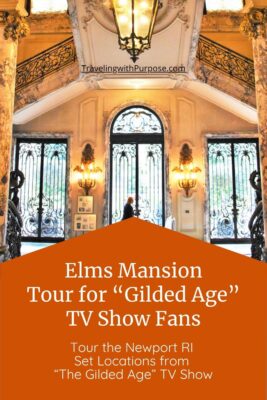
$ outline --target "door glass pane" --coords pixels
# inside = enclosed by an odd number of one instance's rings
[[[45,143],[44,148],[43,184],[42,209],[41,237],[62,238],[64,237],[64,226],[65,204],[66,180],[66,163],[67,143]]]
[[[25,181],[24,184],[20,190],[20,212],[23,220],[22,237],[38,237],[38,222],[40,195],[40,180],[41,176],[40,172],[41,168],[41,143],[19,143],[19,150],[18,167],[23,173],[25,177]]]
[[[209,198],[210,202],[210,239],[224,239],[226,238],[231,239],[235,237],[234,233],[233,210],[233,188],[232,165],[231,143],[208,143],[208,150],[209,172],[209,188],[210,194]]]
[[[129,196],[135,197],[136,191],[136,144],[113,144],[112,147],[112,223],[118,222],[122,220],[124,206]]]
[[[251,216],[256,206],[255,199],[255,193],[250,184],[250,176],[253,171],[258,171],[258,145],[256,140],[243,140],[230,140],[209,142],[208,146],[209,172],[210,206],[210,237],[214,240],[225,240],[229,239],[237,241],[246,239],[250,240],[250,233],[248,225]]]
[[[250,176],[253,171],[258,170],[257,159],[257,143],[234,143],[234,154],[235,170],[236,192],[237,214],[237,228],[238,238],[250,238],[250,232],[248,226],[248,222],[251,216],[255,209],[256,204],[255,201],[255,192],[250,184],[249,180]]]
[[[25,177],[25,181],[19,193],[20,201],[20,211],[23,221],[22,237],[25,238],[40,240],[43,238],[50,239],[64,239],[64,224],[66,189],[66,173],[67,141],[36,140],[36,142],[30,142],[26,139],[24,140],[18,140],[17,150],[18,169],[22,171]]]
[[[111,182],[111,209],[110,222],[113,223],[122,220],[124,206],[129,196],[133,197],[135,201],[134,208],[138,217],[160,225],[164,225],[164,205],[163,182],[163,150],[164,134],[162,122],[156,113],[152,110],[146,107],[138,106],[130,106],[120,111],[115,118],[112,124],[111,131],[111,157],[112,161]]]
[[[112,129],[112,134],[162,134],[162,125],[160,119],[156,116],[154,112],[143,107],[130,107],[122,112],[117,116]]]
[[[140,218],[162,226],[163,220],[163,206],[162,201],[163,197],[162,184],[163,186],[162,167],[162,144],[139,144],[138,165],[138,207],[140,214],[139,213]]]

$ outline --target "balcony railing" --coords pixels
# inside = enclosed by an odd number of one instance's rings
[[[42,80],[46,77],[54,73],[75,62],[76,58],[76,53],[75,48],[74,41],[72,37],[69,38],[42,52],[31,58],[24,61],[17,66],[16,86],[16,92],[20,91],[26,87],[32,84]]]
[[[49,75],[54,73],[76,61],[76,52],[73,38],[71,37],[52,47],[17,65],[16,92],[34,83],[42,80]],[[254,65],[252,60],[241,55],[203,36],[200,36],[197,54],[197,58],[203,63],[231,77],[254,90],[255,88]]]
[[[203,36],[200,36],[198,48],[197,57],[200,61],[223,73],[228,75],[255,90],[255,85],[254,64],[252,60],[237,53]]]

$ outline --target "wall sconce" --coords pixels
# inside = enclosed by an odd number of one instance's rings
[[[80,187],[85,190],[85,195],[88,196],[91,190],[95,187],[97,182],[100,178],[102,170],[94,164],[95,160],[94,154],[94,150],[90,144],[87,144],[84,149],[82,153],[81,165],[75,167],[74,171],[76,171],[77,175],[77,180]]]
[[[175,179],[177,182],[179,187],[185,190],[186,197],[189,197],[189,191],[195,187],[197,183],[197,173],[201,171],[198,167],[194,166],[193,161],[192,150],[188,144],[184,144],[180,152],[179,167],[174,167],[173,172],[175,175]]]

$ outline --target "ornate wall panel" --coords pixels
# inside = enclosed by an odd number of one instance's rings
[[[97,124],[98,98],[90,98],[80,104],[79,128],[79,144],[82,146],[84,142],[89,141],[95,145],[97,140]]]

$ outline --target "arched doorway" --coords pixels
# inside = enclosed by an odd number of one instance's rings
[[[115,223],[122,219],[124,205],[130,195],[136,200],[134,206],[137,217],[159,225],[164,225],[165,217],[164,180],[164,133],[162,121],[154,111],[144,106],[130,106],[120,111],[115,117],[111,125],[110,138],[110,214],[110,223]]]

